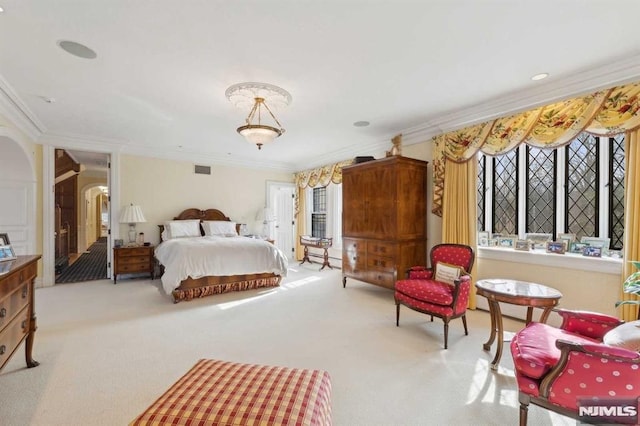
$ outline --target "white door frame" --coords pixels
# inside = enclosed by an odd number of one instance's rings
[[[43,142],[43,254],[42,258],[43,264],[42,285],[46,287],[55,285],[55,239],[54,235],[55,229],[54,219],[55,205],[55,148],[72,149],[84,151],[100,152],[110,154],[109,187],[109,192],[111,211],[119,211],[119,201],[120,183],[119,176],[120,154],[117,147],[106,144],[102,144],[91,142],[91,149],[87,149],[86,143],[91,141],[80,143],[63,140]],[[118,218],[110,214],[110,234],[108,238],[108,261],[111,266],[111,248],[113,239],[119,238],[119,227]],[[107,268],[107,278],[111,278],[111,267]]]

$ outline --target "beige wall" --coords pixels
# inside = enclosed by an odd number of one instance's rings
[[[247,223],[250,231],[255,232],[259,231],[255,218],[257,212],[266,204],[266,181],[292,182],[294,177],[291,173],[226,166],[212,165],[212,175],[198,175],[194,173],[194,164],[190,162],[178,161],[122,155],[120,169],[120,207],[133,203],[140,206],[147,221],[136,226],[136,232],[145,232],[145,240],[154,244],[159,242],[158,225],[172,218],[186,208],[217,208],[226,214],[231,220],[241,223]],[[127,240],[128,225],[124,224],[120,226],[120,238]],[[121,212],[112,212],[118,216]]]

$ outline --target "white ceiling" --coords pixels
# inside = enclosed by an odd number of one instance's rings
[[[403,132],[405,144],[423,141],[440,132],[569,96],[640,79],[640,2],[633,0],[604,1],[598,0],[385,0],[182,0],[0,0],[4,13],[0,14],[0,111],[38,142],[92,149],[114,148],[126,153],[184,159],[202,163],[224,163],[293,171],[389,149],[392,136]],[[236,133],[249,111],[235,109],[225,97],[225,90],[234,83],[256,81],[278,85],[291,93],[293,100],[289,107],[275,112],[287,133],[260,151]],[[63,39],[84,44],[97,52],[97,59],[83,59],[68,54],[56,44]],[[543,72],[551,73],[545,81],[531,81],[530,76]],[[372,122],[368,128],[353,127],[359,119]]]

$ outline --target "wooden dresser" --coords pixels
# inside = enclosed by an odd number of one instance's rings
[[[416,265],[425,265],[427,232],[426,220],[427,208],[427,162],[399,156],[394,156],[349,166],[343,168],[343,250],[342,259],[343,287],[348,277],[361,281],[393,289],[397,279],[402,279],[407,268]]]
[[[116,284],[118,274],[149,273],[153,280],[155,276],[154,267],[154,246],[137,246],[135,247],[115,247],[113,259],[114,263],[113,274],[114,284]]]
[[[25,350],[27,367],[31,368],[40,364],[32,359],[32,351],[36,326],[36,317],[34,307],[34,283],[37,273],[37,261],[42,257],[39,255],[31,255],[27,256],[19,256],[16,260],[0,262],[0,371],[4,367],[21,343],[26,339]]]

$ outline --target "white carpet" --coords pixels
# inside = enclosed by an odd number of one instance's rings
[[[482,311],[468,311],[469,336],[464,336],[462,321],[456,320],[450,325],[449,350],[443,350],[443,325],[437,317],[431,324],[426,316],[402,307],[399,328],[395,326],[395,308],[392,291],[349,279],[343,290],[340,270],[317,271],[317,265],[294,266],[280,288],[223,294],[176,304],[162,292],[159,280],[94,281],[37,289],[35,306],[38,322],[33,356],[42,365],[27,370],[22,346],[0,374],[0,425],[126,425],[201,358],[207,358],[241,362],[327,370],[332,378],[333,421],[335,425],[505,425],[518,423],[517,392],[507,343],[498,372],[488,368],[496,347],[489,353],[481,349],[489,334],[489,315]],[[532,406],[529,415],[529,425],[575,425],[575,421]],[[523,326],[521,322],[505,321],[505,326],[514,331]]]

